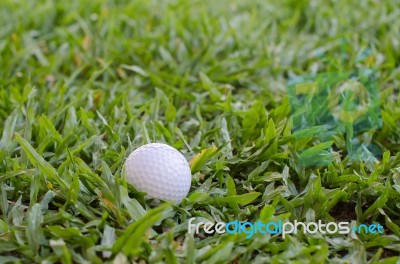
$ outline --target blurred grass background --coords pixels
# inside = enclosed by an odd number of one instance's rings
[[[124,263],[130,261],[154,263],[247,263],[251,261],[255,263],[397,263],[400,250],[400,153],[400,105],[399,94],[400,68],[400,1],[141,1],[46,1],[3,0],[0,4],[0,192],[0,262],[89,263]],[[296,76],[353,69],[367,66],[377,71],[383,125],[381,129],[360,135],[380,147],[384,154],[379,163],[351,162],[346,159],[345,137],[338,136],[333,139],[338,161],[328,167],[303,167],[298,157],[299,149],[322,143],[310,137],[296,141],[291,133],[290,108],[286,91],[286,80]],[[181,150],[188,160],[201,153],[192,165],[193,177],[191,194],[181,205],[155,208],[131,186],[126,184],[122,170],[125,157],[135,148],[147,142],[165,142]],[[292,235],[283,240],[276,236],[258,235],[247,241],[243,235],[228,235],[199,237],[186,234],[187,221],[191,216],[216,221],[247,220],[350,221],[383,224],[385,235]]]

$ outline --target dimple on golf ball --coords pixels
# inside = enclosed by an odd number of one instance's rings
[[[141,146],[132,152],[127,159],[125,164],[126,176],[126,180],[133,185],[140,191],[147,193],[147,198],[156,198],[162,200],[179,202],[186,197],[189,191],[191,183],[191,171],[188,163],[184,156],[177,150],[169,145],[158,143],[152,143]]]

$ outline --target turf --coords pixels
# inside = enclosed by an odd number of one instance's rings
[[[400,1],[232,1],[88,1],[31,1],[1,0],[0,9],[0,263],[125,263],[129,261],[143,263],[395,263],[400,261],[400,99],[399,94],[400,72]],[[291,110],[286,88],[288,80],[295,76],[349,70],[362,67],[372,68],[377,71],[382,127],[361,136],[369,139],[383,151],[376,162],[356,162],[346,158],[345,136],[334,136],[335,161],[328,166],[305,166],[299,157],[301,150],[322,143],[306,131],[305,137],[299,138],[292,133]],[[164,142],[180,150],[191,163],[193,178],[189,196],[179,205],[156,205],[124,180],[123,161],[137,147],[148,142]],[[236,219],[247,221],[280,219],[294,221],[350,221],[354,223],[381,223],[385,228],[384,234],[289,235],[284,239],[277,235],[255,235],[252,239],[230,234],[206,236],[186,234],[189,217],[229,222]]]

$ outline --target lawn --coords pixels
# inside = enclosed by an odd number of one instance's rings
[[[245,1],[70,0],[66,1],[44,0],[35,1],[1,0],[0,8],[0,263],[344,263],[400,263],[400,40],[400,1],[345,0],[329,1]],[[376,126],[365,131],[349,130],[326,137],[315,136],[321,127],[314,124],[297,129],[292,118],[295,109],[289,95],[290,82],[294,79],[353,71],[364,67],[375,73],[377,98]],[[128,155],[139,146],[151,142],[162,142],[177,148],[190,162],[193,177],[189,196],[177,205],[149,200],[125,180],[124,162]],[[352,226],[363,224],[381,224],[384,228],[383,234],[361,233],[337,234],[291,234],[286,236],[257,234],[250,238],[243,234],[188,234],[188,221],[192,219],[229,222],[236,220],[253,222],[259,220],[350,222]],[[378,150],[374,158],[357,160],[348,157],[350,139],[369,142]],[[327,109],[328,105],[320,102],[316,117]]]

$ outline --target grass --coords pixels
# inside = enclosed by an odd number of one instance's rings
[[[399,263],[400,245],[400,107],[399,86],[400,36],[400,1],[232,1],[86,1],[30,1],[2,0],[0,7],[0,263],[124,263],[129,261],[155,263],[376,263]],[[308,134],[303,138],[294,137],[290,120],[290,107],[286,89],[287,81],[294,76],[349,70],[362,67],[374,68],[378,75],[382,128],[362,135],[380,147],[383,154],[378,162],[357,162],[346,159],[345,136],[335,136],[332,143],[337,157],[334,163],[326,167],[303,166],[299,157],[301,150],[322,143]],[[167,205],[155,206],[124,180],[123,166],[125,158],[137,147],[148,142],[165,142],[180,150],[191,161],[193,176],[191,193],[179,206]],[[217,221],[272,219],[307,221],[351,221],[355,223],[380,223],[386,228],[383,235],[360,234],[340,235],[291,235],[282,240],[280,236],[258,235],[249,240],[242,235],[193,236],[187,233],[187,223],[190,216]]]

